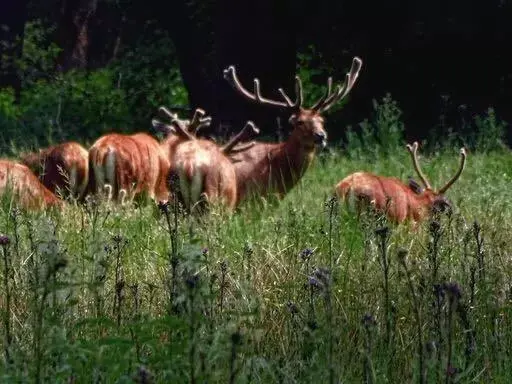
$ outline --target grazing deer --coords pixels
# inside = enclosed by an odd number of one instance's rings
[[[182,201],[189,211],[193,212],[199,202],[223,203],[231,210],[235,208],[237,201],[237,186],[235,170],[231,160],[228,156],[240,150],[247,150],[253,143],[246,144],[241,148],[235,149],[236,144],[259,132],[252,122],[247,122],[244,128],[225,145],[221,147],[211,141],[197,138],[196,133],[202,127],[210,124],[212,118],[204,117],[205,111],[196,108],[192,121],[178,119],[177,115],[172,114],[164,108],[160,108],[171,118],[171,124],[167,125],[155,120],[151,121],[156,130],[166,133],[167,137],[162,144],[169,157],[170,167],[170,175],[175,175],[179,183],[179,195]]]
[[[160,143],[151,136],[144,133],[138,133],[131,135],[113,133],[101,137],[93,144],[89,151],[89,184],[88,188],[90,193],[99,193],[105,191],[109,201],[113,198],[122,204],[127,200],[132,200],[136,197],[144,195],[158,201],[164,201],[168,199],[167,177],[169,168],[169,162],[161,148]]]
[[[0,196],[10,192],[23,209],[35,210],[53,207],[60,208],[64,206],[64,202],[42,184],[37,177],[26,165],[8,160],[0,160]]]
[[[420,168],[417,156],[418,143],[414,142],[412,146],[407,144],[407,148],[411,155],[414,167],[424,186],[424,190],[418,183],[411,179],[408,186],[400,180],[395,178],[380,176],[366,172],[356,172],[346,177],[336,185],[335,192],[338,197],[346,201],[349,196],[355,197],[359,208],[365,203],[370,203],[377,211],[384,212],[392,222],[399,223],[409,220],[417,223],[433,212],[442,212],[451,208],[452,204],[444,195],[460,176],[465,166],[467,154],[463,147],[460,151],[461,160],[459,168],[455,175],[441,188],[437,191],[433,190],[430,184]]]
[[[238,156],[231,156],[235,162],[238,186],[238,201],[244,200],[248,195],[257,195],[264,196],[274,193],[279,198],[283,198],[296,184],[306,171],[312,162],[317,148],[327,146],[327,134],[324,128],[324,119],[322,114],[347,96],[355,84],[362,66],[362,59],[355,57],[344,84],[337,86],[336,90],[332,93],[332,78],[328,79],[326,93],[309,109],[303,107],[303,95],[301,79],[296,75],[295,82],[295,88],[296,98],[293,102],[286,94],[283,89],[278,89],[284,101],[276,101],[261,97],[259,80],[255,77],[253,92],[246,90],[237,77],[235,67],[231,66],[224,70],[224,78],[244,97],[260,104],[275,106],[287,110],[290,114],[289,122],[293,129],[287,141],[280,143],[267,143],[259,142],[244,151],[240,151]]]
[[[83,195],[87,186],[89,173],[88,155],[88,151],[78,143],[74,142],[68,142],[56,145],[34,152],[22,155],[21,162],[26,165],[39,177],[41,181],[48,189],[54,193],[59,193],[63,196],[69,195],[76,199],[80,199]]]

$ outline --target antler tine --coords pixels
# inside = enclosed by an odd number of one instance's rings
[[[438,191],[439,194],[442,194],[446,192],[457,180],[460,176],[464,169],[466,161],[467,155],[465,148],[464,147],[460,149],[460,155],[461,157],[460,164],[459,168],[457,172],[447,184]]]
[[[421,170],[418,160],[417,156],[418,142],[414,142],[412,146],[408,144],[406,146],[411,155],[413,163],[414,168],[416,171],[419,177],[423,183],[426,189],[431,189],[431,186],[428,180]]]
[[[275,106],[287,108],[297,108],[297,104],[292,102],[289,98],[280,91],[281,95],[285,98],[285,102],[281,102],[269,99],[266,99],[261,96],[260,88],[259,79],[255,78],[254,81],[254,88],[252,93],[245,89],[238,78],[236,74],[236,70],[234,66],[230,66],[223,71],[223,75],[224,79],[228,81],[235,89],[245,97],[249,99],[257,102],[262,104],[266,104]],[[296,77],[296,90],[298,88],[300,92],[300,96],[297,96],[299,102],[302,97],[302,86],[300,83],[300,78],[298,81]]]
[[[189,124],[188,129],[191,133],[196,134],[198,130],[211,124],[212,118],[210,117],[203,117],[206,113],[203,109],[199,108],[196,108],[192,119],[190,123]]]
[[[227,156],[239,142],[244,140],[250,136],[259,134],[259,130],[252,121],[248,121],[245,125],[243,129],[236,135],[225,145],[222,148],[223,154],[224,152]]]
[[[333,106],[333,105],[346,97],[352,89],[356,82],[362,67],[362,60],[357,56],[353,58],[353,59],[350,71],[346,75],[346,80],[343,86],[339,86],[337,91],[330,100],[326,100],[323,105],[319,108],[319,112],[323,112],[327,110]]]
[[[315,111],[321,107],[332,94],[332,90],[333,78],[331,77],[329,77],[327,81],[327,90],[325,94],[310,108]]]
[[[178,119],[174,119],[171,123],[175,129],[177,135],[187,140],[194,140],[196,139],[194,135],[188,131],[188,127],[187,122],[189,121],[185,121]]]
[[[174,114],[168,110],[165,106],[161,106],[160,108],[159,106],[159,112],[163,112],[165,114],[172,120],[178,119],[178,114],[176,113]]]

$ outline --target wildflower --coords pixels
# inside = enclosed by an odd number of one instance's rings
[[[443,286],[439,284],[434,284],[433,288],[434,294],[435,295],[437,299],[441,301],[444,297],[444,293]]]
[[[63,269],[67,266],[68,262],[66,258],[62,257],[61,257],[57,259],[54,265],[54,269],[56,273],[58,271],[62,269]]]
[[[438,234],[441,227],[439,221],[435,220],[431,221],[429,228],[430,232],[430,233],[434,234]]]
[[[327,268],[320,267],[315,269],[312,274],[308,278],[308,283],[310,286],[318,289],[327,291],[330,287],[331,283],[331,279],[330,272]]]
[[[244,244],[244,248],[243,250],[244,254],[249,256],[253,254],[253,249],[251,244],[247,242]]]
[[[9,237],[6,235],[0,235],[0,246],[4,247],[8,245],[9,245],[10,241]]]
[[[226,261],[225,260],[220,263],[220,267],[222,274],[225,274],[227,271],[228,265]]]
[[[293,302],[289,301],[287,303],[287,307],[291,314],[294,315],[299,313],[299,309],[298,308]]]
[[[158,207],[161,212],[162,213],[166,214],[169,213],[169,201],[159,201],[158,203]]]
[[[363,316],[362,321],[363,326],[367,328],[367,327],[372,326],[377,324],[377,323],[373,315],[368,313]]]
[[[206,247],[202,249],[202,255],[206,257],[206,255],[207,257],[209,253],[209,249]]]
[[[234,345],[240,345],[242,342],[242,336],[239,330],[238,330],[231,335],[231,340]]]
[[[197,274],[193,274],[186,278],[185,282],[187,286],[189,289],[193,289],[197,287],[199,280],[199,275]]]
[[[400,247],[402,248],[399,248],[397,254],[398,258],[401,263],[405,263],[408,254],[408,250],[404,248]]]
[[[309,261],[314,252],[314,250],[310,248],[304,248],[299,254],[300,258],[305,262]]]
[[[452,366],[450,365],[447,369],[447,376],[452,377],[453,377],[459,373],[460,371],[460,369]]]
[[[153,382],[153,376],[149,370],[145,367],[144,366],[140,366],[137,370],[136,374],[134,375],[133,379],[135,383],[144,384],[149,384]]]
[[[112,239],[116,244],[120,244],[122,242],[123,238],[119,235],[115,235],[115,237],[114,235]]]
[[[451,302],[456,301],[460,299],[462,295],[460,287],[456,282],[449,282],[451,283],[447,283],[443,284],[443,287],[448,296],[448,297]]]
[[[385,238],[388,236],[389,232],[389,227],[385,226],[383,227],[378,228],[375,230],[375,234],[380,237]]]

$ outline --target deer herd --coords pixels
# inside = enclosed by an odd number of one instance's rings
[[[87,196],[102,195],[109,201],[126,204],[140,197],[146,197],[156,202],[178,199],[190,214],[207,204],[220,204],[232,211],[244,201],[254,196],[265,197],[272,195],[281,200],[299,181],[311,164],[318,149],[325,147],[327,143],[323,114],[349,94],[356,82],[362,66],[362,60],[355,56],[344,83],[333,88],[332,78],[328,79],[326,92],[310,109],[303,106],[304,97],[300,77],[295,77],[295,100],[291,99],[282,88],[278,89],[282,100],[272,100],[261,96],[259,79],[254,78],[252,91],[246,88],[239,79],[233,65],[223,71],[224,79],[243,97],[253,102],[280,108],[287,113],[292,130],[287,140],[278,144],[253,141],[259,130],[250,120],[230,141],[223,145],[198,136],[198,132],[211,124],[212,119],[201,109],[196,109],[191,120],[183,120],[163,106],[158,110],[169,122],[152,119],[152,127],[164,136],[160,141],[147,133],[141,132],[130,135],[113,133],[102,136],[87,150],[76,142],[68,142],[21,156],[20,161],[0,160],[0,195],[10,191],[14,200],[25,209],[33,210],[64,207],[70,197],[79,202],[85,201]],[[451,204],[444,194],[463,172],[467,154],[462,147],[460,166],[454,177],[437,191],[433,190],[420,168],[417,155],[418,143],[406,146],[423,187],[411,180],[407,186],[398,179],[376,175],[366,172],[356,172],[344,178],[334,188],[334,196],[345,201],[355,199],[359,208],[364,204],[384,213],[390,220],[400,223],[408,220],[417,223],[433,212],[450,208]]]

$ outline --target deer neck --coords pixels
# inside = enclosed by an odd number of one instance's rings
[[[285,193],[294,187],[309,167],[314,159],[315,151],[314,147],[309,148],[304,146],[298,139],[292,136],[289,140],[282,144],[274,150],[269,159],[271,176],[276,182],[276,186],[279,191]]]

